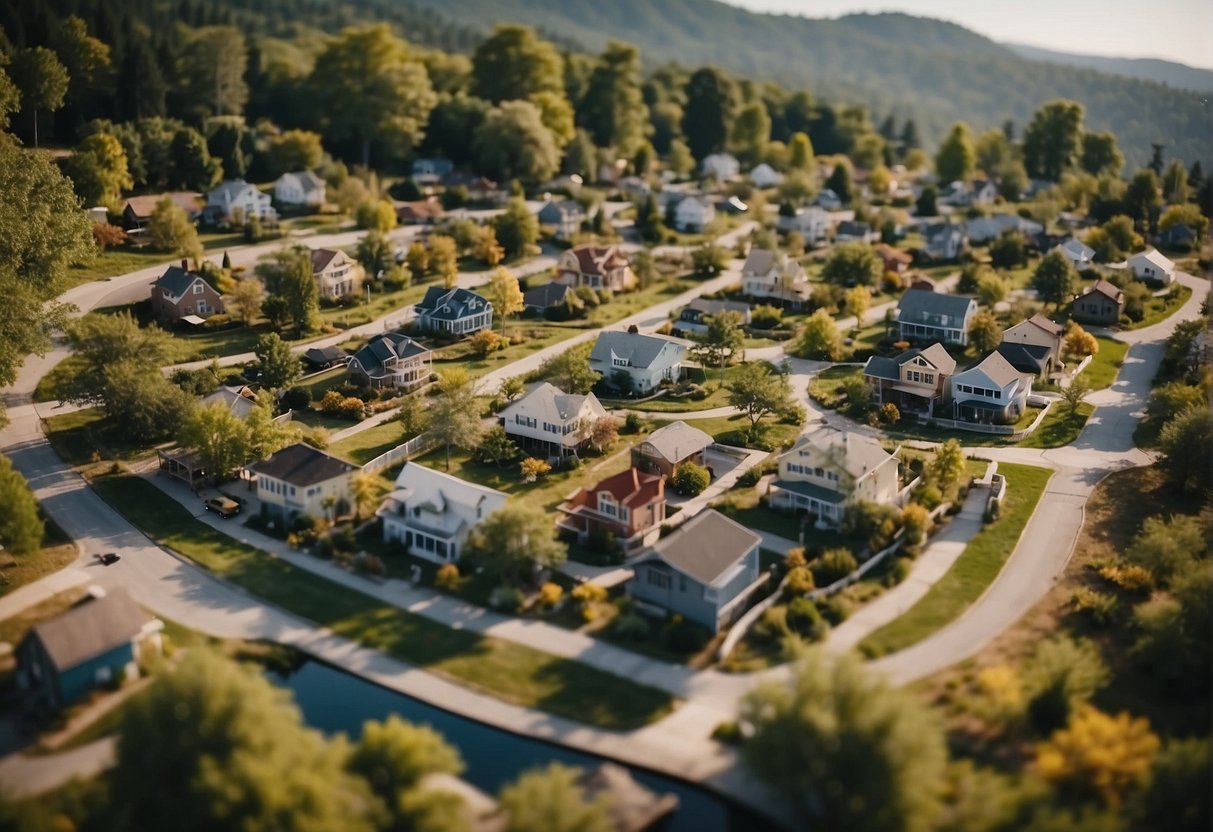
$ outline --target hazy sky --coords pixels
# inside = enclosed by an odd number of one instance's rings
[[[995,0],[723,0],[752,10],[796,14],[811,17],[833,17],[854,12],[894,11],[952,21],[996,40],[1031,45],[1065,52],[1123,57],[1152,57],[1213,69],[1213,0],[1014,0],[999,2]]]

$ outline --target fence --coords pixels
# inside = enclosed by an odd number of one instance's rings
[[[399,462],[405,461],[415,455],[429,450],[436,446],[439,442],[436,436],[428,431],[412,438],[364,464],[362,470],[366,473],[375,473],[392,467]]]

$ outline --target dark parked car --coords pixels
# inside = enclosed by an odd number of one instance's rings
[[[104,565],[108,566],[120,560],[120,555],[110,552],[112,553],[101,554],[97,555],[98,560]]]

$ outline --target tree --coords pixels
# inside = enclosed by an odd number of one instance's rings
[[[990,273],[979,278],[977,289],[981,303],[987,306],[992,307],[1007,298],[1010,292],[1010,287],[1007,281],[995,273]]]
[[[905,532],[907,540],[913,543],[920,543],[924,541],[931,524],[930,514],[924,506],[916,503],[909,503],[903,510],[901,516],[901,525]]]
[[[976,164],[976,152],[968,125],[959,121],[952,128],[940,147],[935,160],[936,171],[941,182],[966,181],[972,177]]]
[[[445,288],[454,288],[458,275],[458,248],[454,239],[445,235],[434,235],[430,240],[428,254],[429,265],[432,272],[441,277]]]
[[[356,261],[362,266],[365,273],[372,281],[387,272],[395,266],[395,251],[393,245],[386,235],[376,230],[371,230],[359,241],[355,255]],[[426,264],[428,267],[428,255],[426,255]]]
[[[1077,324],[1070,320],[1063,341],[1063,354],[1080,358],[1098,353],[1099,344],[1097,339]]]
[[[842,360],[845,352],[842,336],[833,319],[825,309],[818,309],[806,322],[795,347],[795,353],[803,357],[835,362]]]
[[[1144,245],[1142,238],[1135,230],[1133,218],[1124,214],[1118,214],[1108,219],[1100,228],[1107,236],[1113,247],[1113,259],[1119,259],[1128,253],[1140,250]]]
[[[744,333],[741,328],[741,318],[734,312],[727,310],[709,317],[705,331],[693,335],[697,360],[705,367],[716,366],[720,367],[720,384],[724,383],[726,367],[744,346]]]
[[[1123,201],[1125,214],[1132,219],[1137,230],[1144,232],[1152,227],[1162,203],[1162,196],[1158,178],[1151,169],[1142,169],[1135,173],[1125,190]]]
[[[414,725],[393,714],[382,722],[369,721],[364,723],[360,739],[350,755],[345,768],[363,779],[381,803],[380,813],[390,821],[380,829],[424,829],[429,827],[415,826],[417,799],[426,792],[419,788],[425,776],[433,774],[459,775],[464,769],[464,763],[457,749],[448,744],[439,733],[427,725]]]
[[[274,255],[272,259],[257,266],[257,274],[263,282],[270,296],[263,306],[263,310],[270,318],[271,300],[280,303],[284,321],[292,323],[297,336],[301,337],[319,326],[319,308],[318,289],[312,273],[310,250],[302,247],[282,249]]]
[[[1181,205],[1187,202],[1189,197],[1188,174],[1181,160],[1174,160],[1168,167],[1162,177],[1161,184],[1162,194],[1166,203],[1170,205]]]
[[[1205,549],[1203,525],[1198,517],[1184,515],[1174,515],[1168,518],[1149,517],[1144,520],[1141,529],[1125,553],[1125,560],[1148,570],[1159,588],[1169,586],[1174,579],[1187,573],[1202,560]]]
[[[855,317],[857,329],[864,326],[866,314],[871,304],[871,293],[867,286],[857,285],[847,291],[845,295],[845,305],[847,313]]]
[[[610,799],[604,795],[590,803],[578,781],[581,770],[554,762],[545,769],[535,769],[525,772],[513,783],[503,788],[499,796],[500,803],[508,818],[505,832],[610,832],[614,827],[610,814]]]
[[[493,305],[493,312],[500,318],[503,338],[505,334],[506,321],[509,317],[523,311],[524,305],[524,298],[517,279],[509,270],[499,266],[494,271],[489,281],[487,294]]]
[[[1032,278],[1032,288],[1036,290],[1040,299],[1045,302],[1054,304],[1056,308],[1069,301],[1074,293],[1074,287],[1078,281],[1078,275],[1071,261],[1056,250],[1046,255],[1037,267]]]
[[[21,91],[21,107],[32,114],[34,148],[38,148],[38,111],[55,111],[62,107],[69,84],[69,77],[66,68],[52,50],[40,46],[15,51],[8,69],[8,74]]]
[[[241,115],[249,97],[249,89],[245,79],[248,62],[248,49],[243,32],[235,26],[213,26],[193,30],[186,41],[181,57],[181,77],[184,85],[183,96],[193,107],[198,117],[233,115]]]
[[[994,349],[998,346],[1002,338],[1002,327],[990,310],[982,308],[978,311],[971,321],[968,331],[970,342],[979,352],[984,353]]]
[[[992,129],[981,134],[977,139],[974,146],[976,168],[991,177],[995,176],[1000,169],[1013,157],[1013,149],[1011,143],[1000,130]]]
[[[386,233],[396,226],[397,220],[395,209],[391,203],[383,199],[368,199],[358,206],[355,215],[355,221],[359,228],[381,233]]]
[[[546,460],[532,457],[527,457],[520,462],[520,473],[525,483],[534,483],[537,479],[546,475],[551,471],[551,466]]]
[[[515,460],[521,453],[517,445],[509,436],[501,425],[496,425],[487,431],[476,448],[474,458],[483,464],[491,464],[500,467]]]
[[[883,274],[883,264],[870,245],[858,242],[837,243],[824,265],[822,271],[822,278],[829,282],[846,286],[860,285],[865,286],[877,285]]]
[[[44,523],[40,516],[38,503],[22,474],[15,469],[8,457],[0,454],[0,505],[4,505],[4,510],[0,515],[0,549],[19,556],[34,554],[40,550],[44,534]]]
[[[314,98],[321,120],[323,135],[336,142],[351,141],[360,145],[362,166],[369,167],[372,145],[377,143],[392,151],[410,149],[421,139],[426,120],[437,101],[424,66],[411,55],[408,44],[393,34],[387,23],[348,28],[326,46],[317,57],[306,86]]]
[[[1057,182],[1062,173],[1074,165],[1080,150],[1084,111],[1081,105],[1072,101],[1058,100],[1047,103],[1035,113],[1024,133],[1023,144],[1024,162],[1030,177]]]
[[[116,207],[122,191],[133,187],[133,181],[129,173],[125,152],[120,142],[109,133],[99,132],[86,137],[64,163],[65,173],[72,181],[78,195],[86,206],[102,205],[112,209]]]
[[[1184,204],[1180,205],[1171,205],[1165,210],[1160,218],[1158,225],[1160,231],[1165,231],[1172,227],[1179,225],[1187,225],[1196,235],[1198,241],[1204,237],[1208,229],[1209,219],[1201,213],[1200,208],[1193,204]]]
[[[1162,453],[1162,466],[1171,481],[1188,494],[1205,494],[1213,479],[1208,461],[1213,450],[1213,415],[1207,407],[1191,409],[1174,417],[1165,424],[1160,435],[1159,445]]]
[[[641,147],[649,128],[649,112],[641,91],[641,66],[639,52],[634,46],[610,40],[605,50],[596,60],[578,107],[578,116],[598,146],[614,148],[616,153],[625,157],[634,155]]]
[[[923,189],[916,203],[915,210],[916,215],[920,217],[931,216],[936,216],[938,213],[937,200],[937,189],[932,185],[927,184]]]
[[[90,36],[86,22],[79,16],[70,15],[64,19],[55,23],[50,33],[50,46],[65,67],[68,77],[68,87],[65,96],[65,105],[78,112],[92,111],[95,100],[106,93],[112,70],[110,47],[100,39]]]
[[[507,101],[489,111],[482,124],[475,131],[472,146],[473,155],[479,169],[501,180],[517,179],[525,183],[535,184],[551,178],[559,170],[561,158],[560,150],[551,131],[543,122],[540,110],[531,101]]]
[[[1013,269],[1025,264],[1028,258],[1026,245],[1022,234],[1013,231],[1002,234],[990,243],[989,250],[991,264],[997,269]]]
[[[964,472],[965,466],[965,458],[963,449],[957,440],[949,439],[939,446],[929,466],[929,480],[942,491],[946,491],[961,478]]]
[[[441,374],[437,383],[438,395],[433,398],[429,408],[431,431],[446,448],[446,469],[449,470],[451,446],[469,450],[477,446],[483,430],[480,412],[480,405],[476,398],[476,383],[463,368],[456,367]]]
[[[753,730],[742,751],[746,766],[788,800],[803,829],[844,829],[859,832],[927,829],[934,816],[947,757],[943,734],[933,714],[911,694],[891,688],[875,675],[869,675],[854,656],[832,658],[815,649],[796,667],[789,682],[766,682],[743,699],[739,719]]]
[[[792,134],[788,144],[789,160],[788,167],[793,170],[799,170],[809,172],[813,171],[815,158],[813,147],[808,135],[802,131]]]
[[[1084,133],[1081,140],[1081,153],[1080,164],[1083,170],[1093,175],[1109,174],[1115,176],[1119,174],[1124,164],[1124,158],[1117,145],[1115,134],[1109,131]]]
[[[562,173],[581,176],[589,182],[597,174],[598,152],[590,135],[584,128],[579,128],[574,131],[573,138],[565,146],[561,169]]]
[[[239,280],[230,294],[224,297],[225,307],[233,318],[246,326],[250,326],[260,313],[266,295],[263,284],[256,277],[248,277]]]
[[[231,408],[219,401],[209,405],[192,407],[181,424],[177,434],[178,442],[197,454],[202,465],[209,476],[218,481],[224,480],[250,459],[248,430],[243,420],[232,412]]]
[[[850,204],[853,196],[852,174],[848,164],[840,162],[834,168],[826,182],[826,187],[831,190],[837,195],[844,205]]]
[[[709,486],[711,479],[710,473],[706,468],[691,461],[681,463],[675,470],[671,482],[672,487],[680,494],[688,496],[697,496]]]
[[[130,408],[130,402],[118,402],[115,397],[116,390],[110,387],[107,371],[113,371],[115,380],[125,381],[129,374],[125,370],[132,367],[158,367],[168,362],[172,349],[170,335],[157,327],[141,328],[129,311],[115,315],[88,316],[72,321],[67,328],[68,339],[81,366],[81,371],[74,376],[64,392],[64,399],[79,404],[102,405],[110,415]],[[172,387],[159,373],[147,373],[149,385],[156,386],[157,378]]]
[[[535,245],[539,237],[539,229],[537,217],[530,212],[524,199],[515,196],[508,201],[503,211],[493,220],[497,239],[504,250],[507,257],[516,257],[525,253],[531,246]]]
[[[557,566],[565,561],[567,550],[565,543],[556,538],[555,528],[547,514],[538,506],[522,503],[508,503],[485,518],[474,530],[468,544],[469,552],[494,580],[512,585],[529,581],[535,570]]]
[[[728,252],[711,241],[707,241],[695,249],[691,253],[692,264],[695,274],[704,277],[711,277],[720,274],[728,267],[729,259]]]
[[[584,344],[566,350],[544,361],[540,369],[540,376],[568,394],[581,395],[588,394],[602,378],[601,374],[590,368],[588,360],[592,344]]]
[[[477,258],[490,267],[497,267],[505,257],[504,249],[497,240],[496,231],[492,225],[487,225],[479,228],[477,232],[477,238],[475,250]]]
[[[603,453],[611,447],[618,441],[620,422],[615,416],[606,415],[593,421],[589,428],[587,441],[590,447],[599,453]]]
[[[204,649],[196,649],[157,676],[147,690],[125,708],[115,750],[115,765],[109,777],[113,827],[199,832],[224,828],[273,829],[288,832],[369,832],[373,827],[365,815],[366,785],[343,770],[340,747],[328,745],[319,733],[303,726],[299,712],[283,693],[259,675]]]
[[[1137,829],[1168,829],[1177,832],[1203,832],[1213,826],[1213,802],[1208,786],[1211,776],[1208,738],[1169,739],[1153,759],[1148,783],[1134,811]]]
[[[510,100],[527,99],[539,92],[564,92],[564,66],[559,53],[552,44],[537,37],[530,27],[513,24],[500,24],[495,26],[490,36],[481,42],[472,55],[472,87],[474,94],[495,104]]]
[[[282,173],[313,170],[320,164],[324,154],[324,150],[320,134],[307,130],[293,129],[284,131],[269,140],[265,153],[265,159],[269,175],[277,179]]]
[[[643,240],[648,243],[657,243],[664,239],[666,234],[666,229],[662,212],[654,195],[649,195],[638,208],[635,224],[638,232]],[[636,258],[633,254],[633,269],[639,279],[640,275],[636,268]],[[652,261],[651,254],[645,251],[649,258],[648,262],[651,267]],[[642,288],[648,285],[642,278]],[[649,274],[651,279],[651,268]]]
[[[749,432],[752,437],[757,433],[761,420],[768,415],[787,413],[793,406],[790,386],[786,377],[773,371],[765,364],[754,363],[743,365],[726,387],[730,406],[740,409],[750,422]]]
[[[771,120],[765,106],[760,102],[753,102],[743,107],[738,113],[731,126],[730,143],[733,150],[744,165],[753,166],[764,159],[770,140]]]
[[[670,148],[667,157],[667,166],[677,177],[685,177],[693,173],[695,161],[690,148],[686,142],[679,138],[675,138],[670,144]]]
[[[724,150],[729,137],[734,117],[738,107],[738,93],[734,81],[721,70],[710,67],[704,67],[695,71],[688,80],[684,91],[686,100],[681,127],[693,157],[699,161],[711,153]]]
[[[222,166],[220,160],[211,157],[206,141],[198,131],[188,127],[182,127],[174,133],[169,145],[169,161],[168,182],[171,187],[206,191],[222,176]]]
[[[297,356],[292,352],[288,343],[284,341],[275,333],[268,333],[259,337],[254,350],[261,373],[261,379],[264,386],[272,390],[280,390],[288,387],[302,375],[302,368]]]
[[[1148,720],[1134,717],[1125,712],[1112,717],[1088,705],[1076,714],[1067,727],[1059,730],[1036,748],[1036,769],[1047,781],[1075,787],[1098,796],[1108,806],[1118,806],[1127,794],[1147,778],[1154,755],[1160,746],[1158,738],[1151,732]]]
[[[1076,415],[1079,407],[1091,390],[1090,385],[1084,376],[1079,375],[1072,380],[1070,385],[1061,391],[1067,417],[1072,418]]]
[[[776,188],[776,192],[781,203],[796,207],[802,206],[809,202],[818,191],[814,177],[809,172],[793,169],[788,172]]]

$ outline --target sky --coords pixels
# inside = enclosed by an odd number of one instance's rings
[[[893,11],[951,21],[998,41],[1016,43],[1065,52],[1120,57],[1150,57],[1213,69],[1213,0],[1014,0],[999,2],[995,0],[723,0],[752,10],[803,15],[809,17],[835,17],[849,13]]]

